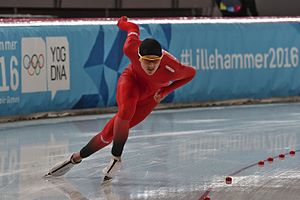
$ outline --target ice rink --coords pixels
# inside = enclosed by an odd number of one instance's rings
[[[63,177],[46,179],[42,178],[52,166],[64,160],[74,152],[79,150],[102,128],[112,115],[95,115],[26,121],[0,124],[0,200],[63,200],[67,199],[78,200],[89,200],[165,199],[204,200],[207,196],[212,200],[298,200],[300,195],[300,117],[300,104],[295,102],[290,104],[276,104],[199,108],[175,110],[165,110],[153,112],[144,122],[132,129],[123,154],[123,167],[118,176],[109,184],[101,185],[103,176],[101,172],[111,158],[110,146],[94,154],[75,167]],[[232,184],[225,184],[225,177],[232,177]],[[279,159],[279,154],[284,154],[285,158]],[[273,162],[266,161],[270,157],[274,158]],[[291,150],[295,151],[295,156],[289,154]],[[258,165],[259,160],[264,162],[263,166]]]

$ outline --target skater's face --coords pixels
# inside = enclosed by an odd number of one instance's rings
[[[142,69],[144,70],[147,75],[152,75],[156,72],[159,67],[162,57],[163,56],[159,57],[155,55],[148,55],[146,56],[140,56],[140,60],[139,58],[141,65]]]

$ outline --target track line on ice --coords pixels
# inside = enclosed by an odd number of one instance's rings
[[[230,177],[235,176],[242,172],[247,170],[248,169],[258,165],[258,162],[251,164],[232,173],[227,176]],[[199,200],[210,200],[209,195],[212,191],[213,188],[211,187],[209,188],[200,196]],[[274,159],[280,159],[280,156],[281,158],[283,154],[284,156],[284,160],[286,156],[289,155],[294,156],[291,154],[292,150],[290,152],[284,153],[278,155],[273,157],[274,161],[276,160]],[[295,149],[294,153],[300,152],[300,149],[296,150]],[[268,162],[268,159],[265,159],[261,161]]]

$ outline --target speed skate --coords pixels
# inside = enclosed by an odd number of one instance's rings
[[[57,177],[61,176],[65,174],[72,169],[75,165],[80,163],[81,161],[76,163],[73,159],[73,154],[70,158],[70,159],[67,160],[62,163],[55,166],[43,177],[49,177],[54,176],[52,177]]]
[[[113,156],[113,157],[110,161],[108,165],[108,166],[105,167],[102,171],[104,175],[103,182],[104,183],[110,182],[116,174],[120,171],[122,163],[121,160],[121,158]]]

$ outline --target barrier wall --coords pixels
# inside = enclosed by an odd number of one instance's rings
[[[130,61],[122,53],[122,46],[127,34],[117,28],[116,21],[86,20],[11,21],[1,21],[0,38],[0,116],[24,115],[32,113],[86,108],[107,107],[115,105],[115,92],[117,80],[120,74]],[[246,98],[260,98],[297,96],[300,92],[300,72],[299,59],[300,37],[300,18],[280,18],[274,19],[264,18],[262,19],[234,19],[230,20],[212,19],[185,19],[135,20],[141,27],[141,39],[148,37],[153,37],[159,40],[164,48],[170,52],[185,64],[194,66],[197,70],[197,74],[193,81],[168,96],[164,102],[192,102]]]

